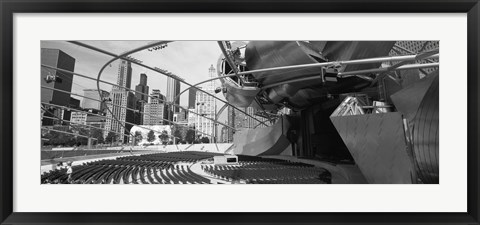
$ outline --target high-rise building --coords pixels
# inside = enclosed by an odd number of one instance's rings
[[[84,96],[87,98],[83,98],[82,104],[82,108],[87,109],[93,109],[102,111],[106,111],[105,110],[107,106],[105,102],[98,102],[103,100],[104,99],[108,99],[110,94],[109,92],[100,89],[101,97],[97,89],[84,89]],[[99,101],[94,101],[97,100]]]
[[[189,111],[187,116],[188,118],[188,127],[193,128],[195,127],[196,119],[197,119],[197,115],[193,113],[197,112],[196,111],[196,110],[195,108],[191,109],[188,109],[188,111]]]
[[[189,91],[188,105],[188,109],[194,109],[195,107],[196,94],[197,90],[193,88],[190,88]]]
[[[132,110],[127,110],[126,113],[126,119],[125,121],[131,123],[129,124],[125,124],[125,126],[127,129],[126,133],[127,131],[128,133],[133,125],[131,124],[135,124],[138,125],[137,121],[138,122],[139,121],[140,113],[134,110],[137,109],[136,102],[136,98],[134,93],[132,92],[128,92],[127,99],[127,108],[132,109]]]
[[[163,125],[165,124],[163,119],[165,116],[164,117],[165,111],[165,106],[164,102],[165,98],[158,89],[153,89],[151,94],[152,98],[150,99],[150,103],[146,103],[144,106],[143,125],[148,125],[146,126],[155,125]]]
[[[104,117],[93,115],[89,114],[88,116],[87,114],[86,125],[87,125],[100,128],[100,129],[104,129],[106,121]]]
[[[132,72],[131,62],[123,60],[121,60],[118,71],[117,80],[117,85],[128,88],[129,89],[131,88],[131,84]],[[126,89],[122,89],[120,90],[124,90]]]
[[[132,70],[131,63],[127,61],[122,60],[119,65],[118,73],[117,78],[117,86],[113,86],[111,94],[112,104],[107,104],[109,110],[107,113],[106,130],[103,136],[107,136],[109,131],[113,131],[124,134],[128,134],[129,130],[124,129],[133,126],[125,123],[126,122],[134,123],[133,111],[128,110],[127,112],[126,107],[135,108],[135,99],[134,94],[122,87],[130,89],[131,85]],[[117,139],[122,142],[122,143],[126,141],[124,135],[120,135]]]
[[[97,127],[101,129],[105,128],[105,118],[99,115],[95,115],[90,112],[89,112],[76,111],[71,113],[71,120],[70,120],[74,125],[79,124]],[[93,110],[88,110],[91,111]]]
[[[168,77],[167,80],[167,89],[166,98],[167,102],[170,102],[175,104],[178,105],[180,104],[180,98],[179,98],[175,100],[175,98],[180,92],[180,81],[178,80],[184,80],[179,77],[175,75],[171,74],[169,74],[173,77]],[[174,112],[178,112],[179,110],[179,108],[177,107],[173,107],[172,111]]]
[[[87,117],[88,116],[87,112],[75,111],[71,113],[71,118],[70,122],[72,122],[74,124],[79,124],[86,125]]]
[[[141,101],[148,102],[148,97],[149,87],[147,84],[147,76],[145,73],[141,73],[143,74],[140,74],[140,81],[138,85],[136,85],[135,90],[136,91],[135,96],[138,101]]]
[[[57,89],[68,92],[72,91],[73,76],[72,74],[44,67],[41,67],[41,86]],[[58,49],[41,48],[41,64],[50,66],[73,72],[75,67],[75,58]],[[70,102],[70,94],[49,89],[41,88],[41,101],[44,103],[48,103],[63,106],[68,106]],[[55,117],[65,119],[70,119],[68,118],[63,118],[63,110],[56,108],[52,108],[47,115],[50,117]],[[59,120],[53,121],[55,120],[44,118],[46,119],[42,119],[42,125],[52,125],[60,122]]]
[[[187,111],[184,109],[180,109],[178,113],[174,113],[174,117],[173,122],[183,124],[188,124],[188,111]]]
[[[215,126],[213,121],[206,118],[207,117],[211,119],[215,119],[216,110],[216,106],[215,99],[211,96],[201,91],[197,91],[196,96],[195,112],[197,114],[195,122],[195,126],[196,130],[201,131],[196,135],[207,136],[210,140],[211,135],[215,136]],[[213,80],[204,84],[200,89],[201,89],[210,94],[214,95],[215,84]],[[212,64],[208,71],[208,77],[211,78],[215,77],[215,69]]]
[[[136,94],[135,92],[136,104],[136,109],[139,112],[135,112],[135,124],[144,124],[143,119],[144,105],[148,102],[148,98],[149,86],[147,86],[147,76],[145,73],[141,73],[143,74],[140,74],[140,82],[135,88]]]
[[[79,109],[80,107],[80,100],[72,97],[70,97],[69,106],[70,108]]]
[[[72,97],[70,97],[70,100],[68,105],[66,105],[70,108],[75,109],[80,109],[80,100]],[[71,119],[71,110],[62,110],[61,114],[61,118],[66,121],[70,121]]]

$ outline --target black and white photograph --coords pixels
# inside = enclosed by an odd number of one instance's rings
[[[40,185],[61,184],[323,184],[439,184],[439,68],[440,44],[438,40],[379,40],[367,41],[303,40],[213,40],[209,41],[95,40],[41,40],[41,101],[40,108],[41,128]]]

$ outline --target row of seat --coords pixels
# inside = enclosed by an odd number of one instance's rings
[[[206,184],[211,183],[211,180],[193,172],[190,168],[191,164],[200,160],[218,155],[218,153],[196,152],[174,152],[170,153],[161,153],[149,154],[138,156],[130,156],[120,157],[116,159],[102,160],[86,163],[72,167],[73,172],[69,180],[65,169],[60,169],[51,171],[42,175],[41,178],[42,183],[70,183],[93,184]],[[219,179],[228,180],[233,182],[240,181],[246,181],[246,183],[259,184],[273,184],[278,183],[282,184],[297,183],[331,183],[331,174],[325,169],[306,164],[274,159],[264,159],[259,157],[239,155],[239,164],[231,165],[221,165],[203,164],[202,168],[204,172]]]
[[[160,153],[146,154],[138,156],[130,156],[121,158],[121,160],[145,161],[153,161],[174,162],[180,162],[193,163],[203,159],[210,158],[214,156],[215,155],[223,155],[219,153],[193,152],[195,151],[186,151],[184,152],[180,152]]]
[[[210,179],[205,178],[193,172],[188,165],[176,165],[176,163],[183,162],[195,162],[201,159],[211,157],[212,154],[196,153],[198,154],[191,154],[185,152],[181,153],[160,153],[137,156],[132,156],[120,157],[114,160],[101,160],[71,167],[73,172],[70,180],[68,180],[68,176],[65,169],[54,170],[41,176],[43,183],[68,183],[91,184],[131,184],[199,184],[210,183]]]
[[[202,165],[202,169],[208,174],[220,179],[232,181],[245,181],[246,183],[259,184],[316,184],[331,183],[331,174],[326,169],[317,167],[312,165],[295,162],[272,160],[268,160],[262,161],[253,156],[247,157],[238,157],[244,160],[254,160],[252,161],[242,161],[235,165]]]
[[[41,160],[50,159],[62,158],[71,157],[81,156],[96,155],[106,154],[121,153],[127,153],[131,151],[127,150],[61,150],[57,151],[47,150],[42,150],[41,153]],[[139,153],[148,152],[150,151],[144,150],[137,150],[134,152]]]

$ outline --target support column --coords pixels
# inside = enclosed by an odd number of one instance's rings
[[[87,145],[87,149],[92,149],[92,138],[88,138]]]

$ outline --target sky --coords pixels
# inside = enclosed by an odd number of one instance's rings
[[[213,64],[215,68],[217,61],[221,55],[221,51],[216,41],[180,41],[168,43],[167,47],[159,50],[153,51],[144,50],[140,52],[132,54],[132,57],[142,61],[146,65],[167,70],[180,77],[190,84],[194,84],[202,81],[208,78],[208,68]],[[65,41],[41,41],[41,47],[59,49],[76,59],[74,72],[95,78],[97,78],[99,71],[112,57]],[[131,89],[135,89],[135,86],[139,83],[140,73],[146,73],[148,78],[147,83],[150,93],[152,89],[160,89],[162,94],[166,95],[166,83],[167,77],[154,71],[132,64],[132,76]],[[125,52],[152,42],[150,41],[79,41],[113,53],[118,54]],[[96,81],[74,76],[72,88],[72,92],[83,95],[83,89],[97,89]],[[100,79],[112,83],[116,83],[119,59],[106,67]],[[188,91],[181,95],[180,105],[184,106],[188,106]],[[112,85],[101,84],[100,88],[109,92],[112,90]],[[188,88],[186,84],[181,84],[181,90]],[[218,94],[217,97],[224,99],[223,95]],[[216,86],[220,86],[220,82],[216,82]],[[75,98],[80,99],[78,96],[71,96]]]

